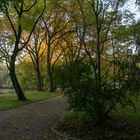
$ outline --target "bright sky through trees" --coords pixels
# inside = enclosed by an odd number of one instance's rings
[[[127,9],[131,11],[133,13],[135,13],[135,18],[136,20],[140,19],[140,8],[139,10],[136,4],[135,5],[135,0],[127,0],[129,1],[125,4],[125,8],[123,9],[126,9],[127,11]]]

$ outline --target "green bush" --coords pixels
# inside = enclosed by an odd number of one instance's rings
[[[59,80],[57,80],[62,82],[65,90],[65,94],[68,96],[68,100],[70,104],[70,109],[72,109],[75,111],[83,111],[87,113],[90,116],[95,119],[99,122],[102,122],[109,118],[112,111],[115,110],[117,105],[124,107],[128,105],[133,106],[135,109],[135,106],[132,100],[131,95],[135,95],[135,88],[132,88],[135,81],[135,76],[131,74],[130,76],[130,72],[134,71],[133,66],[131,69],[124,66],[126,66],[123,62],[115,64],[119,67],[119,72],[115,75],[105,75],[108,77],[101,77],[101,82],[100,87],[97,87],[97,77],[94,77],[94,71],[91,67],[91,63],[83,61],[79,60],[80,61],[70,62],[66,65],[62,65],[58,71],[56,72],[60,73],[55,75],[55,76],[59,75]]]

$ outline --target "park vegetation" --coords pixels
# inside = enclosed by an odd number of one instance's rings
[[[15,89],[18,99],[21,101],[27,100],[24,94],[24,90],[31,89],[36,89],[40,91],[48,90],[50,92],[54,92],[59,88],[67,95],[70,107],[73,111],[78,111],[83,112],[88,116],[96,121],[100,125],[110,118],[111,114],[118,106],[120,107],[131,106],[135,108],[133,97],[135,97],[139,94],[140,88],[140,24],[139,19],[135,19],[135,14],[125,8],[125,4],[129,1],[125,0],[51,0],[3,0],[0,5],[0,55],[1,63],[5,63],[8,69],[13,88]],[[138,6],[140,1],[135,1]]]

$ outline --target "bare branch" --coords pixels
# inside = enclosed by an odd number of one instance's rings
[[[28,12],[29,11],[36,5],[37,1],[38,0],[34,0],[36,1],[28,8],[23,10],[23,12]]]
[[[17,36],[17,32],[12,20],[10,17],[7,5],[6,6],[6,1],[4,1],[4,5],[6,12],[5,10],[6,13],[4,14],[6,14],[9,21],[12,29],[14,32],[16,39],[18,35]]]
[[[30,39],[32,34],[33,34],[33,32],[35,29],[38,22],[42,16],[45,10],[46,6],[46,0],[44,0],[44,7],[41,13],[36,20],[33,26],[32,30],[31,30],[27,40],[24,44],[20,49],[21,51],[24,47],[25,49],[25,47],[28,43]]]

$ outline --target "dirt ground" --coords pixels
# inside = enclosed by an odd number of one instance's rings
[[[0,140],[61,140],[55,136],[54,135],[51,131],[51,128],[57,119],[65,113],[67,108],[66,99],[60,96],[49,100],[37,103],[24,106],[16,109],[12,109],[7,111],[1,111],[0,114]]]

